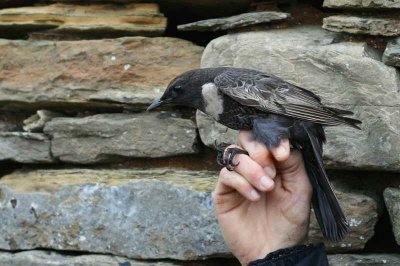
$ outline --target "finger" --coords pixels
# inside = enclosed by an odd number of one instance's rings
[[[274,179],[276,175],[276,171],[274,161],[271,153],[270,153],[265,145],[255,140],[251,131],[247,130],[241,130],[239,134],[239,142],[242,147],[249,153],[250,158],[257,162],[257,163],[263,167],[266,174],[273,179]]]
[[[308,177],[302,157],[301,152],[297,150],[291,151],[291,155],[288,160],[281,162],[277,162],[277,167],[282,177],[282,181],[284,186],[287,190],[298,191],[304,194],[308,194],[312,193],[312,189],[311,184]]]
[[[225,195],[233,190],[237,191],[239,193],[244,197],[251,201],[257,201],[260,197],[259,193],[256,190],[244,177],[233,171],[229,171],[225,168],[221,170],[218,183],[216,188],[215,195],[216,197]]]
[[[272,178],[266,174],[263,168],[256,162],[247,155],[239,154],[234,157],[233,162],[236,166],[235,165],[234,171],[245,178],[248,182],[256,188],[261,191],[268,191],[272,190],[274,186],[274,182]],[[233,145],[229,147],[238,147]]]
[[[273,155],[276,161],[281,162],[288,160],[290,153],[290,149],[289,140],[287,139],[282,139],[278,147],[275,148],[271,150],[271,152]]]
[[[276,175],[276,171],[272,155],[264,144],[255,141],[251,132],[246,130],[241,130],[239,134],[239,142],[242,147],[248,152],[250,157],[262,167],[263,167],[266,175],[274,179]]]

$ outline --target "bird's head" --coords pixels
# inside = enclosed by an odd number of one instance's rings
[[[170,82],[161,98],[154,101],[146,110],[149,111],[155,109],[156,107],[168,104],[171,104],[184,106],[191,107],[202,110],[203,108],[202,85],[206,82],[207,78],[207,72],[203,69],[196,69],[184,73],[178,76]]]

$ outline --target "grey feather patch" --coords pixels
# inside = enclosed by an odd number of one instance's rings
[[[205,112],[209,115],[210,115],[215,118],[214,119],[218,120],[220,114],[223,113],[223,96],[219,93],[218,89],[215,85],[214,83],[207,83],[202,86],[202,95],[204,100],[205,106]]]

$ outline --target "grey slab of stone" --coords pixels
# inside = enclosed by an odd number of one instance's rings
[[[227,254],[228,250],[224,244],[214,214],[210,193],[213,187],[207,187],[216,177],[215,173],[160,170],[98,170],[70,169],[72,170],[20,172],[2,178],[0,182],[0,217],[2,221],[0,228],[0,248],[8,250],[30,249],[40,247],[61,250],[72,250],[105,253],[141,259],[152,258],[194,259],[219,254]]]
[[[400,265],[400,254],[361,254],[363,255],[357,254],[337,254],[335,255],[329,255],[328,257],[329,265],[332,266],[396,266]]]
[[[201,65],[205,67],[230,66],[256,69],[279,77],[289,82],[310,90],[322,97],[323,102],[327,104],[379,106],[400,106],[400,77],[396,69],[388,66],[381,62],[381,56],[364,43],[355,43],[345,42],[337,43],[340,39],[340,35],[323,30],[316,26],[300,26],[287,29],[279,29],[260,32],[250,32],[225,35],[211,41],[207,46],[203,54]]]
[[[400,19],[397,17],[384,17],[362,16],[338,15],[336,16],[330,16],[323,19],[323,28],[331,31],[338,32],[342,32],[356,34],[381,35],[382,36],[400,36]]]
[[[254,12],[246,13],[230,17],[211,19],[203,20],[178,26],[178,30],[185,31],[211,31],[226,30],[238,28],[253,25],[271,22],[283,20],[289,18],[291,14],[281,12],[269,11],[263,12]]]
[[[312,91],[321,97],[324,104],[335,107],[351,110],[355,112],[354,117],[363,121],[361,132],[347,127],[327,128],[328,140],[325,150],[325,155],[329,167],[349,169],[355,168],[389,170],[400,171],[400,138],[398,134],[400,127],[400,78],[396,68],[390,67],[380,61],[380,55],[363,43],[352,43],[346,42],[338,43],[339,35],[322,30],[317,27],[303,26],[290,29],[273,30],[262,32],[252,32],[226,35],[218,38],[209,43],[205,50],[202,60],[202,67],[232,66],[256,69],[266,73],[273,74],[289,82]],[[200,121],[198,125],[201,138],[206,145],[211,146],[217,135],[222,134],[219,138],[223,138],[227,128],[214,129],[207,124],[202,126]],[[233,136],[230,141],[236,140]]]
[[[155,113],[129,114],[102,114],[80,118],[55,118],[46,124],[44,132],[52,137],[51,149],[53,156],[64,162],[70,162],[83,164],[114,161],[119,159],[128,157],[132,158],[143,157],[161,157],[185,154],[197,153],[198,151],[195,146],[197,137],[196,126],[191,120],[174,117],[175,113]]]
[[[0,120],[0,132],[5,132],[18,131],[19,125],[17,123],[9,121]]]
[[[50,150],[50,142],[49,138],[45,135],[41,133],[15,132],[0,132],[0,161],[5,160],[9,160],[18,162],[23,163],[50,163],[54,161],[51,155]]]
[[[397,38],[393,40],[389,42],[388,42],[387,46],[384,52],[382,57],[382,61],[387,65],[396,67],[400,67],[400,38]]]
[[[191,171],[158,169],[148,170],[109,170],[66,169],[54,170],[18,171],[4,177],[0,181],[0,250],[15,250],[39,248],[105,253],[132,258],[148,259],[169,258],[184,260],[212,257],[225,257],[231,255],[223,241],[214,213],[211,194],[217,180],[217,172]],[[369,197],[361,194],[338,191],[338,198],[350,220],[351,228],[349,237],[340,243],[326,243],[329,252],[338,252],[362,249],[367,240],[372,236],[377,217],[376,201]],[[323,239],[313,215],[309,237],[309,242],[316,242]]]
[[[331,8],[350,9],[379,9],[396,8],[400,8],[400,1],[396,0],[324,0],[323,5],[325,7]]]
[[[400,189],[398,188],[386,188],[384,192],[384,198],[387,209],[388,210],[391,221],[393,233],[394,233],[397,244],[400,245]]]
[[[33,250],[31,251],[25,251],[14,253],[0,251],[0,265],[13,266],[124,266],[122,265],[131,266],[175,266],[180,264],[173,262],[165,262],[145,261],[133,260],[117,256],[93,254],[85,255],[68,255],[59,253],[52,251]]]
[[[0,110],[24,110],[31,109],[35,111],[39,109],[56,110],[76,110],[80,111],[89,109],[102,110],[127,108],[142,110],[156,98],[160,97],[162,92],[173,78],[184,71],[199,67],[201,54],[204,49],[185,40],[163,37],[156,38],[134,37],[112,39],[75,41],[40,41],[0,40],[1,59],[0,64]]]

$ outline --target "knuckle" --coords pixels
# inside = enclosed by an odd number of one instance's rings
[[[264,170],[260,167],[255,167],[249,175],[249,178],[254,181],[258,181],[261,177],[265,175]]]
[[[214,195],[212,198],[214,205],[221,205],[226,202],[224,201],[226,200],[222,199],[224,198],[217,195]]]
[[[260,163],[265,162],[268,158],[269,153],[267,149],[259,148],[256,149],[250,153],[250,158],[251,158],[257,162]]]

